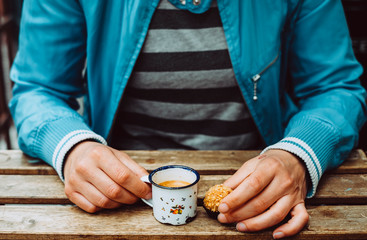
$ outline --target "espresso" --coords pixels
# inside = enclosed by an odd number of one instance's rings
[[[181,187],[186,186],[192,184],[190,183],[185,181],[179,180],[168,180],[170,181],[165,181],[161,183],[159,183],[160,186],[169,187]]]

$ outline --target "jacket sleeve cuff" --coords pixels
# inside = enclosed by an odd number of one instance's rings
[[[60,118],[45,122],[37,131],[35,139],[33,142],[31,151],[35,156],[39,157],[55,168],[62,181],[64,180],[62,172],[64,159],[69,150],[79,142],[89,139],[97,141],[103,144],[107,144],[105,139],[101,136],[93,132],[85,122],[80,117],[70,116],[71,117]]]
[[[70,150],[77,144],[85,140],[92,140],[97,141],[105,145],[107,145],[107,143],[104,138],[97,134],[89,130],[76,130],[72,132],[71,132],[64,137],[57,145],[52,157],[52,163],[61,180],[64,181],[63,170],[63,168],[65,157]]]
[[[268,147],[263,151],[270,149],[276,149],[274,148],[285,150],[294,154],[304,161],[308,171],[312,185],[309,189],[307,196],[309,198],[314,196],[316,192],[317,186],[323,173],[327,170],[338,166],[341,162],[337,161],[338,156],[335,156],[335,150],[340,139],[340,133],[334,126],[327,122],[316,116],[311,117],[310,114],[298,114],[291,119],[285,132],[285,137],[277,143]]]
[[[290,137],[291,138],[285,138],[279,142],[264,149],[262,153],[272,149],[278,149],[287,151],[295,155],[301,159],[305,164],[309,174],[311,182],[311,186],[310,186],[307,194],[307,198],[311,198],[315,195],[317,186],[319,182],[321,176],[317,173],[322,171],[320,165],[312,160],[316,157],[314,153],[310,147],[306,143],[299,139]]]

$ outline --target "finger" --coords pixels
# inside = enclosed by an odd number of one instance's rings
[[[274,172],[264,167],[264,165],[261,165],[251,174],[232,192],[224,198],[218,208],[219,212],[224,213],[231,211],[241,206],[252,198],[257,195],[273,180],[274,176]]]
[[[122,205],[121,204],[121,203],[116,202],[108,198],[98,190],[95,186],[88,182],[82,181],[77,187],[76,185],[75,191],[79,193],[91,203],[97,207],[101,208],[105,208],[109,209],[116,208]]]
[[[84,196],[77,192],[74,192],[69,195],[68,196],[69,200],[85,211],[90,213],[94,213],[102,209],[98,207],[93,204],[84,197]]]
[[[102,171],[98,168],[94,173],[93,175],[87,176],[87,181],[88,181],[105,196],[113,201],[125,204],[131,204],[135,203],[138,199],[137,197],[119,185],[115,182]]]
[[[255,170],[256,166],[260,160],[266,157],[267,156],[263,154],[261,155],[260,155],[255,158],[249,160],[242,165],[240,169],[237,170],[235,174],[230,177],[229,179],[224,182],[224,185],[233,189],[237,188],[244,179],[248,176]]]
[[[223,223],[228,222],[236,222],[256,216],[262,213],[276,202],[285,195],[284,191],[288,190],[279,187],[280,185],[276,179],[274,179],[262,192],[255,197],[251,199],[245,204],[238,208],[228,212],[224,216],[220,216],[219,220]]]
[[[283,237],[292,236],[296,234],[301,231],[308,222],[309,220],[309,215],[306,209],[304,202],[298,204],[292,209],[291,214],[292,218],[286,223],[275,229],[273,233],[273,237],[276,239],[282,238]]]
[[[117,159],[115,155],[110,151],[106,152],[101,161],[98,163],[101,170],[107,174],[111,179],[134,195],[140,198],[144,198],[149,199],[151,198],[151,188],[146,184],[142,181],[140,179],[136,174],[123,163]]]
[[[130,156],[125,153],[121,151],[115,150],[113,148],[113,152],[118,159],[126,166],[131,170],[140,178],[143,176],[147,175],[149,174],[146,169],[141,166],[134,161]]]
[[[248,231],[246,232],[258,231],[271,227],[281,222],[287,215],[291,208],[292,199],[293,198],[289,196],[285,196],[277,201],[270,209],[261,214],[257,216],[237,223],[237,230],[240,231]]]

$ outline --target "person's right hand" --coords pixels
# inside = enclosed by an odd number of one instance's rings
[[[68,155],[64,166],[65,188],[65,193],[70,200],[84,210],[91,213],[95,212],[104,208],[116,208],[124,204],[131,204],[135,202],[140,198],[151,199],[151,190],[149,186],[140,180],[141,177],[149,173],[134,161],[127,155],[119,151],[99,143],[90,141],[86,141],[80,143],[74,147]]]

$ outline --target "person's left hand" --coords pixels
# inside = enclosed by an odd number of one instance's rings
[[[237,222],[237,230],[247,232],[262,230],[280,223],[290,212],[292,217],[288,222],[275,229],[273,233],[273,238],[280,238],[293,235],[299,232],[308,222],[309,216],[306,210],[304,201],[307,192],[306,179],[306,169],[303,163],[294,155],[288,152],[281,150],[269,150],[263,154],[246,162],[231,178],[224,182],[224,185],[233,189],[233,192],[223,199],[219,207],[219,212],[218,221],[225,223]]]

